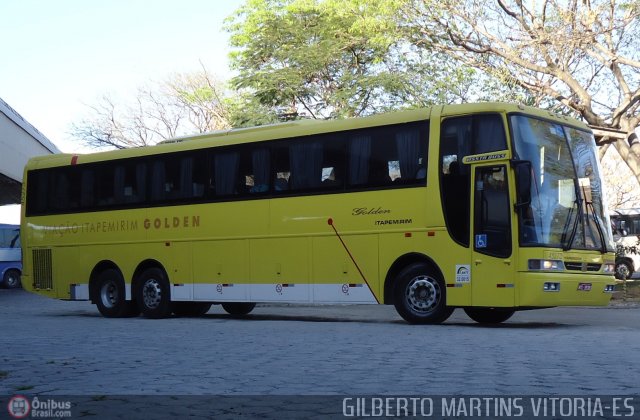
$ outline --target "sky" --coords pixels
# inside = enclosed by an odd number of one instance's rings
[[[101,96],[108,94],[126,101],[137,88],[155,81],[161,81],[176,73],[194,72],[202,69],[202,64],[210,72],[225,81],[232,75],[228,67],[228,35],[223,29],[223,20],[243,4],[244,0],[120,0],[98,1],[76,0],[0,0],[0,97],[62,150],[69,153],[86,151],[85,147],[73,140],[69,134],[71,124],[80,120],[87,112],[87,105],[96,103]],[[17,211],[13,209],[7,217],[0,208],[0,223],[15,223]]]

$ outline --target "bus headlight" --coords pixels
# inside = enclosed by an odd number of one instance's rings
[[[537,259],[528,259],[528,266],[529,270],[541,270],[562,271],[565,269],[563,261],[559,260]]]
[[[603,272],[612,274],[615,273],[615,264],[611,262],[606,262],[603,266]]]

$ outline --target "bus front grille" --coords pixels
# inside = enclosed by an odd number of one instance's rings
[[[579,271],[583,271],[596,272],[600,270],[602,264],[593,263],[573,262],[569,262],[565,261],[565,266],[568,270]]]
[[[33,286],[37,289],[52,289],[52,266],[51,249],[35,249],[33,252]]]

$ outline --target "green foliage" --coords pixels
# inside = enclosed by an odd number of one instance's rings
[[[225,99],[225,106],[228,111],[229,125],[234,128],[242,128],[277,123],[281,120],[273,108],[270,108],[259,103],[254,96],[247,94],[238,94]]]
[[[395,0],[364,1],[359,0],[250,0],[226,21],[232,47],[231,62],[238,75],[232,82],[236,88],[251,92],[261,105],[278,109],[280,114],[323,118],[350,117],[394,109],[460,101],[470,93],[475,72],[461,67],[444,55],[411,45],[406,39],[401,8],[404,2]]]

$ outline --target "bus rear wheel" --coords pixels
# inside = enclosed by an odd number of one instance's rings
[[[96,305],[99,311],[104,317],[111,318],[116,318],[136,316],[140,313],[135,302],[126,300],[126,296],[124,280],[120,272],[115,269],[108,269],[101,272],[96,279],[96,294],[95,298]]]
[[[236,316],[241,316],[249,314],[255,307],[257,303],[243,302],[230,302],[226,303],[222,303],[222,307],[228,314]]]
[[[172,310],[170,291],[170,284],[163,270],[156,267],[152,267],[143,271],[136,281],[136,299],[144,316],[148,318],[155,319],[166,318],[171,314]]]
[[[203,315],[207,313],[211,307],[211,303],[205,302],[174,302],[172,306],[173,313],[177,316],[195,317]]]
[[[444,281],[430,269],[428,265],[421,263],[415,263],[402,270],[396,278],[394,289],[394,304],[397,311],[407,322],[414,324],[437,324],[445,321],[452,313],[454,308],[446,306],[446,292]]]
[[[464,310],[467,315],[473,320],[479,323],[484,324],[496,324],[501,323],[509,319],[515,312],[515,310],[507,308],[465,308]]]
[[[14,289],[20,287],[21,283],[21,277],[20,272],[16,269],[10,269],[5,272],[3,279],[3,286],[8,289]]]

